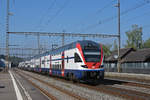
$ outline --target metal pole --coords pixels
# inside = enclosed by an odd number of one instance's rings
[[[5,69],[7,72],[9,65],[9,32],[8,34],[9,30],[9,0],[7,0],[7,10],[6,23],[6,63],[7,61]]]
[[[65,36],[63,32],[62,37],[62,46],[64,46],[64,42]]]
[[[40,48],[40,36],[39,32],[37,36],[38,48],[38,54],[40,54],[41,53]]]
[[[121,41],[120,37],[121,39],[120,34],[120,0],[118,0],[118,65],[117,63],[118,72],[121,72],[121,63],[120,50],[121,44],[120,46],[121,42],[120,39]]]

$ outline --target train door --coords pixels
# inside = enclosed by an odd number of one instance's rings
[[[48,61],[50,61],[49,65],[50,63],[49,67],[50,69],[49,70],[49,74],[52,75],[52,57],[53,56],[49,55],[50,60]]]
[[[42,70],[42,57],[40,57],[40,65],[38,69],[39,69],[39,72],[43,71]]]
[[[62,60],[62,63],[61,61],[62,65],[62,69],[61,73],[64,78],[64,66],[65,68],[64,58],[65,56],[63,51],[62,53],[62,58],[61,56]]]

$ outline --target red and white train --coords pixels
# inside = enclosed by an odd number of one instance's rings
[[[34,57],[28,59],[20,63],[19,62],[19,67],[27,70],[34,71],[41,73],[47,73],[50,75],[59,76],[67,78],[73,80],[82,80],[86,81],[93,80],[103,80],[104,78],[104,74],[103,61],[104,57],[103,54],[103,50],[102,45],[92,41],[88,40],[84,40],[80,41],[77,41],[54,50],[52,50],[43,54],[38,55]]]

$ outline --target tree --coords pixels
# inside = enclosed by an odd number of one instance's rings
[[[105,44],[107,45],[103,45],[104,56],[106,57],[110,55],[111,54],[111,50],[109,49],[113,46],[110,44]]]
[[[118,47],[116,39],[114,41],[113,47],[113,51],[118,50]]]
[[[126,33],[128,40],[125,42],[128,43],[124,46],[127,48],[133,48],[138,49],[142,48],[142,27],[138,27],[138,25],[134,24],[136,25],[132,25],[132,30],[127,31]]]
[[[150,48],[150,38],[147,40],[143,43],[143,48]]]

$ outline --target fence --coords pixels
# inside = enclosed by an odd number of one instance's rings
[[[133,73],[146,74],[150,74],[150,62],[142,62],[140,63],[122,63],[121,66],[121,71],[125,73]],[[106,73],[107,72],[117,72],[117,63],[104,63]]]

